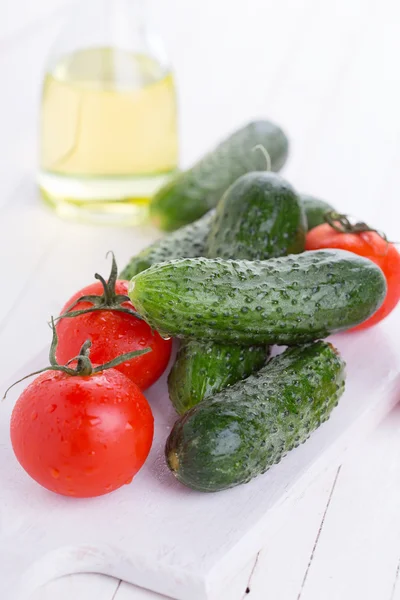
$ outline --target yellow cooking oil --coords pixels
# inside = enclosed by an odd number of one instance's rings
[[[94,221],[133,224],[146,218],[149,200],[178,167],[178,142],[177,111],[174,79],[171,72],[150,56],[113,48],[100,47],[80,50],[61,59],[45,76],[42,95],[40,133],[40,161],[39,184],[43,198],[62,216]]]

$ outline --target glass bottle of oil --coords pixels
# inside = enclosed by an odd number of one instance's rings
[[[60,215],[92,221],[130,224],[141,222],[146,216],[149,199],[178,167],[178,138],[176,96],[173,74],[159,39],[149,32],[144,19],[142,0],[86,0],[75,7],[76,15],[66,26],[49,60],[43,84],[40,123],[40,158],[39,185],[42,196]]]

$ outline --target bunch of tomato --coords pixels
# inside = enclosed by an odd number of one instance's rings
[[[113,258],[112,273],[107,283],[97,274],[99,281],[79,291],[66,303],[54,328],[52,348],[50,352],[50,368],[39,375],[25,390],[16,402],[11,421],[11,440],[16,457],[28,474],[45,488],[63,495],[79,497],[92,497],[108,493],[131,481],[146,460],[152,444],[154,428],[152,412],[143,392],[157,380],[166,368],[170,357],[172,341],[164,339],[135,314],[135,310],[127,295],[129,282],[116,279],[117,268]]]

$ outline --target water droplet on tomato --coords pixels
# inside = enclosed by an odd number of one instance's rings
[[[133,428],[132,424],[129,421],[127,424],[126,422],[125,429],[126,430],[132,430]]]
[[[91,451],[88,453],[90,457],[90,455],[95,455],[95,451],[91,450],[93,451]]]
[[[46,407],[46,412],[48,413],[52,413],[57,409],[57,405],[55,404],[51,404]]]
[[[51,467],[50,470],[51,476],[56,479],[58,479],[60,476],[60,471],[58,469]]]
[[[39,414],[35,411],[34,410],[31,414],[31,420],[33,421],[37,419],[38,415]]]
[[[128,485],[132,482],[133,478],[134,477],[132,477],[128,478],[125,482],[125,485]]]
[[[108,492],[112,490],[113,488],[114,487],[110,484],[105,487],[105,491]]]
[[[85,470],[85,474],[91,475],[92,474],[98,470],[96,467],[87,467]]]
[[[102,422],[101,418],[97,417],[91,417],[90,416],[89,421],[90,426],[96,426],[101,424]]]

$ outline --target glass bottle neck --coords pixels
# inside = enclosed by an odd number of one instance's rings
[[[51,71],[59,60],[82,50],[101,48],[105,49],[109,48],[133,53],[146,55],[151,57],[164,67],[168,66],[168,60],[161,40],[147,27],[146,0],[86,0],[82,4],[74,6],[74,11],[71,15],[71,19],[66,23],[54,49],[47,68]]]
[[[102,27],[103,31],[107,32],[111,43],[116,46],[120,45],[125,42],[126,45],[130,45],[130,41],[134,37],[144,35],[145,23],[145,0],[99,0],[90,0],[96,4],[96,10],[101,10],[103,22]]]

